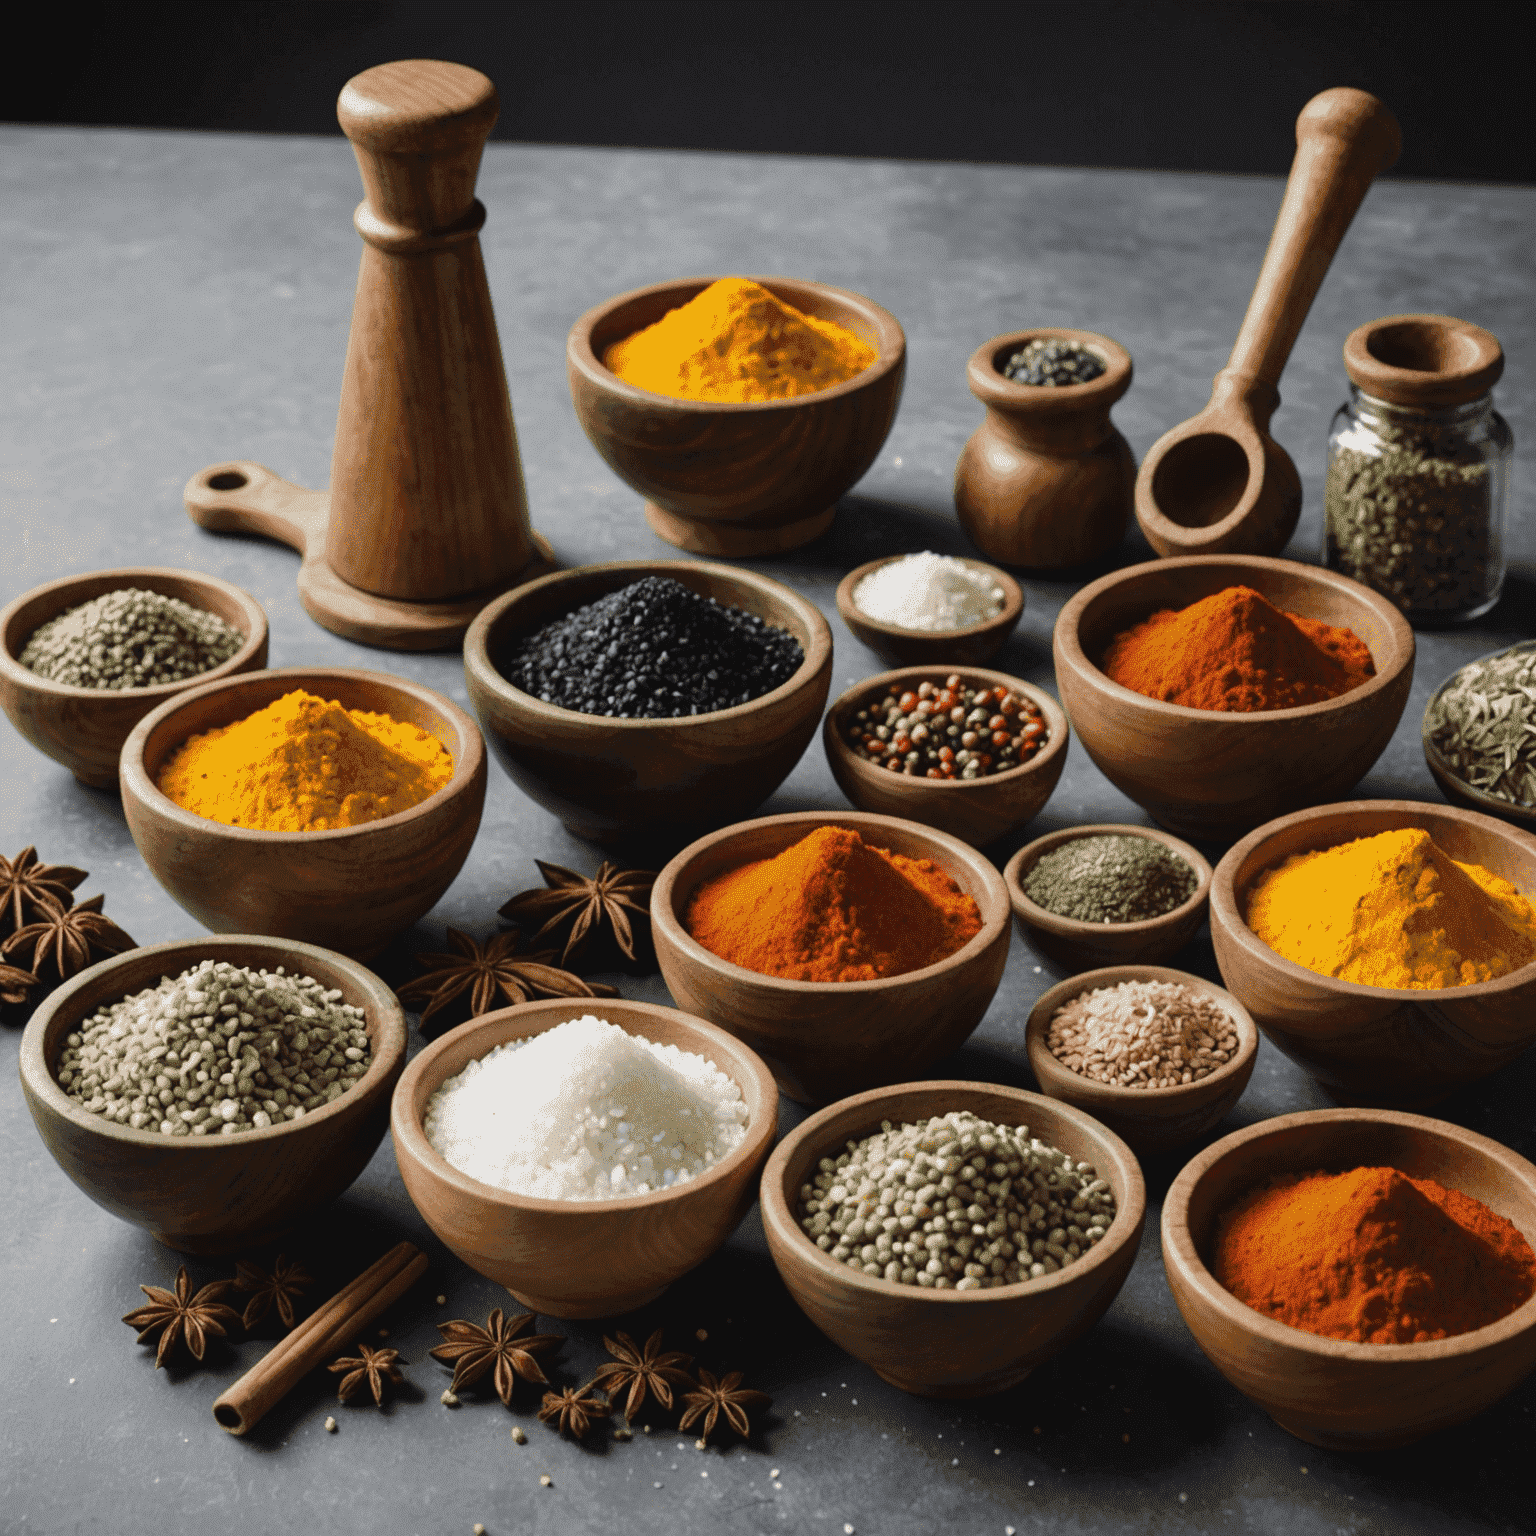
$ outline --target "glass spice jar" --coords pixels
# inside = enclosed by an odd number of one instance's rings
[[[1492,404],[1491,388],[1504,369],[1499,341],[1480,327],[1444,315],[1400,315],[1377,320],[1352,331],[1343,348],[1352,394],[1333,419],[1327,441],[1323,562],[1394,600],[1413,625],[1465,623],[1488,611],[1498,601],[1505,573],[1504,512],[1512,433]]]

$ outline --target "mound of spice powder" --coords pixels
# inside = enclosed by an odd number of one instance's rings
[[[1213,711],[1250,712],[1293,708],[1334,698],[1357,687],[1376,673],[1371,652],[1352,631],[1279,610],[1260,594],[1244,585],[1214,593],[1182,610],[1161,610],[1113,639],[1103,658],[1101,668],[1114,682],[1150,697],[1183,706]]]

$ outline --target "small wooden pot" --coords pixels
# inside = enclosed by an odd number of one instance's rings
[[[954,495],[958,519],[977,547],[995,561],[1037,569],[1071,568],[1103,558],[1119,544],[1132,516],[1136,466],[1129,444],[1110,420],[1110,407],[1128,391],[1133,375],[1132,357],[1116,341],[1097,333],[1067,328],[1040,327],[996,336],[977,349],[967,364],[967,385],[988,411],[985,420],[966,444],[956,465]],[[1029,343],[1043,338],[1074,342],[1099,355],[1107,370],[1089,383],[1066,386],[1027,385],[1008,379],[1002,372],[1010,356]]]

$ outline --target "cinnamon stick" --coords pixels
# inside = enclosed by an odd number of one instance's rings
[[[217,1422],[233,1435],[243,1435],[302,1378],[349,1343],[419,1279],[427,1267],[427,1256],[409,1242],[401,1242],[285,1336],[263,1359],[215,1400],[212,1411]]]

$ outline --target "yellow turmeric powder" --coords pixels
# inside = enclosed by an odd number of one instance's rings
[[[229,825],[272,831],[314,831],[350,827],[399,813],[421,802],[447,783],[453,772],[453,757],[432,734],[385,714],[349,709],[297,689],[240,721],[186,739],[169,758],[156,781],[162,793],[192,813]]]
[[[1255,882],[1246,917],[1252,931],[1280,955],[1320,974],[1375,987],[1429,989],[1466,985],[1498,978],[1536,959],[1536,910],[1513,886],[1482,866],[1453,861],[1422,828],[1406,828],[1291,857]]]
[[[652,325],[606,348],[603,365],[630,384],[675,398],[737,403],[791,398],[824,389],[853,377],[876,361],[876,348],[842,327],[799,311],[748,278],[721,278]]]

